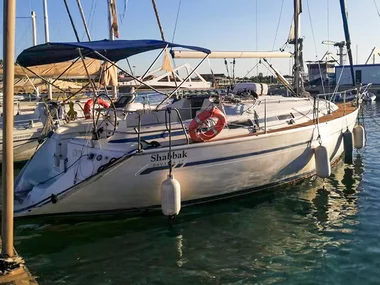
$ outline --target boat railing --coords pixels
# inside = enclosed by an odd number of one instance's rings
[[[342,94],[340,95],[344,105],[344,111],[345,113],[347,98],[347,94],[355,94],[355,97],[357,101],[361,100],[361,97],[357,95],[367,92],[372,85],[372,83],[368,83],[370,84],[362,85],[358,86],[358,87],[340,91],[335,90],[335,91],[331,93],[327,93],[319,94],[315,95],[318,99],[323,98],[327,101],[329,98],[329,111],[331,114],[331,102],[335,102],[337,94]]]
[[[141,131],[141,120],[142,116],[143,116],[149,113],[145,110],[127,111],[129,113],[134,113],[138,115],[138,126],[134,128],[135,134],[137,134],[138,138],[138,146],[137,153],[141,153],[143,152],[142,147],[142,143],[141,135],[150,133],[157,132],[167,131],[169,134],[169,139],[171,139],[171,132],[174,130],[182,130],[185,136],[187,144],[191,143],[190,142],[186,129],[183,123],[182,117],[179,111],[180,110],[176,108],[166,107],[168,108],[152,110],[150,111],[154,112],[165,112],[165,129],[159,130],[145,131]],[[181,128],[172,129],[171,126],[172,123],[171,116],[173,110],[176,113],[178,120],[181,125]]]
[[[264,102],[264,132],[266,135],[267,131],[267,99],[265,99]]]
[[[160,109],[149,108],[134,110],[126,110],[122,108],[115,108],[115,111],[126,115],[129,114],[133,114],[137,115],[137,127],[134,127],[133,132],[129,131],[115,131],[115,133],[120,133],[133,135],[137,135],[138,145],[138,149],[137,153],[142,153],[141,142],[141,135],[166,131],[169,132],[168,119],[168,113],[171,117],[171,111],[175,112],[178,118],[177,123],[181,123],[181,127],[172,129],[174,131],[182,130],[186,138],[187,145],[190,143],[189,137],[181,115],[180,111],[188,111],[192,112],[195,108],[190,107],[188,108],[175,108],[168,107]],[[161,129],[147,130],[142,131],[142,118],[146,115],[158,112],[165,112],[165,129]],[[265,105],[264,106],[264,119],[263,117],[264,125],[264,133],[267,133],[268,113],[268,105],[274,102],[278,102],[278,99],[265,98],[262,100],[256,100],[252,107],[255,107],[261,104]],[[301,99],[296,97],[295,100],[305,100],[305,98]],[[97,110],[106,110],[108,109],[100,108]]]
[[[141,135],[152,133],[169,131],[169,136],[171,136],[171,130],[174,131],[182,130],[183,134],[185,135],[187,144],[191,143],[185,126],[183,122],[180,110],[186,110],[191,111],[195,108],[176,108],[166,107],[161,109],[153,108],[147,108],[136,110],[126,110],[122,108],[114,108],[116,112],[119,112],[125,114],[136,114],[138,122],[136,127],[134,127],[134,132],[128,132],[115,131],[116,133],[120,133],[137,135],[138,144],[138,148],[137,153],[142,153],[142,140]],[[142,131],[142,117],[148,114],[155,113],[159,112],[165,112],[165,129],[161,129],[147,130]],[[268,104],[274,102],[278,102],[278,99],[265,98],[262,100],[257,100],[255,106],[259,105],[263,103],[264,105],[264,126],[263,130],[266,135],[267,132],[268,114]],[[371,84],[363,86],[358,87],[360,88],[354,88],[342,91],[343,95],[343,102],[346,103],[346,96],[348,92],[362,92],[369,89]],[[181,127],[177,128],[171,129],[172,119],[171,121],[172,111],[176,113],[178,119],[177,123],[180,123]],[[333,93],[319,94],[314,97],[320,98],[324,96],[326,100],[327,97],[336,95],[338,93],[334,92]],[[327,107],[331,113],[331,106]],[[105,110],[107,109],[99,108],[99,110]],[[298,98],[294,100],[301,100]]]
[[[325,93],[314,95],[320,98],[321,97],[329,97],[336,96],[336,95],[341,93],[341,94],[345,95],[350,92],[354,92],[361,93],[368,91],[368,90],[372,85],[372,83],[371,83],[364,85],[354,88],[344,90],[340,91],[335,91],[331,93]]]

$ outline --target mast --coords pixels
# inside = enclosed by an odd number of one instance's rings
[[[347,51],[347,52],[349,59],[350,69],[351,71],[352,83],[354,87],[356,84],[355,75],[354,77],[353,59],[351,47],[351,42],[349,30],[348,26],[347,13],[345,0],[340,0],[341,13],[342,15],[343,25],[345,36]]]
[[[44,21],[45,35],[45,43],[48,43],[50,41],[49,36],[49,32],[48,17],[47,4],[47,0],[43,0],[44,17]]]
[[[32,27],[33,42],[33,46],[37,45],[37,39],[36,22],[36,15],[35,11],[31,11]]]
[[[114,31],[112,27],[113,20],[112,13],[112,4],[115,3],[111,0],[108,0],[108,9],[109,15],[108,13],[109,25],[109,40],[115,40],[115,36]]]
[[[113,41],[114,39],[115,41],[115,32],[113,26],[114,21],[113,16],[112,9],[112,5],[115,5],[114,9],[116,9],[116,0],[108,0],[108,9],[109,15],[108,13],[109,25],[109,39]],[[112,96],[113,98],[117,98],[117,86],[112,86]]]
[[[300,92],[299,93],[300,81],[300,60],[299,47],[299,43],[300,13],[300,1],[302,0],[294,0],[294,61],[295,59],[294,66],[294,88],[297,95],[298,96]]]
[[[48,15],[47,0],[43,0],[44,18],[45,37],[45,43],[51,42],[50,41],[49,32]],[[47,89],[48,87],[47,93],[48,91],[48,97],[51,101],[52,97],[52,88],[51,84],[48,84]]]

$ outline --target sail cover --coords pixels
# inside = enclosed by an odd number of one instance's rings
[[[101,61],[93,59],[87,59],[83,61],[78,61],[74,63],[72,61],[56,63],[52,64],[41,65],[29,68],[30,71],[18,65],[15,65],[15,78],[22,78],[27,76],[31,78],[36,77],[35,73],[36,74],[42,77],[57,77],[61,75],[60,79],[61,78],[69,77],[72,78],[87,78],[85,69],[84,64],[86,65],[86,68],[90,76],[98,75],[100,73],[101,65]],[[3,68],[0,67],[0,75],[4,74],[3,73]]]
[[[99,40],[101,41],[83,42],[49,43],[47,43],[31,47],[21,52],[17,59],[17,63],[25,67],[68,61],[79,57],[79,53],[78,49],[81,49],[83,56],[95,59],[103,59],[99,54],[103,55],[111,61],[116,62],[127,57],[152,50],[175,47],[189,49],[209,54],[210,50],[200,47],[183,45],[157,40],[118,40],[114,41],[106,40]]]

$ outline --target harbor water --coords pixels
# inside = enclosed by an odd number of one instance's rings
[[[137,215],[94,217],[86,221],[78,219],[52,220],[31,219],[16,221],[15,246],[40,284],[237,284],[380,284],[380,276],[380,160],[379,142],[380,138],[380,126],[372,118],[380,122],[380,102],[365,105],[365,125],[367,132],[367,144],[364,150],[355,151],[354,164],[348,165],[341,162],[334,167],[332,176],[324,181],[312,178],[295,185],[290,185],[269,191],[182,209],[173,226],[168,225],[166,218],[159,213],[145,213]]]

